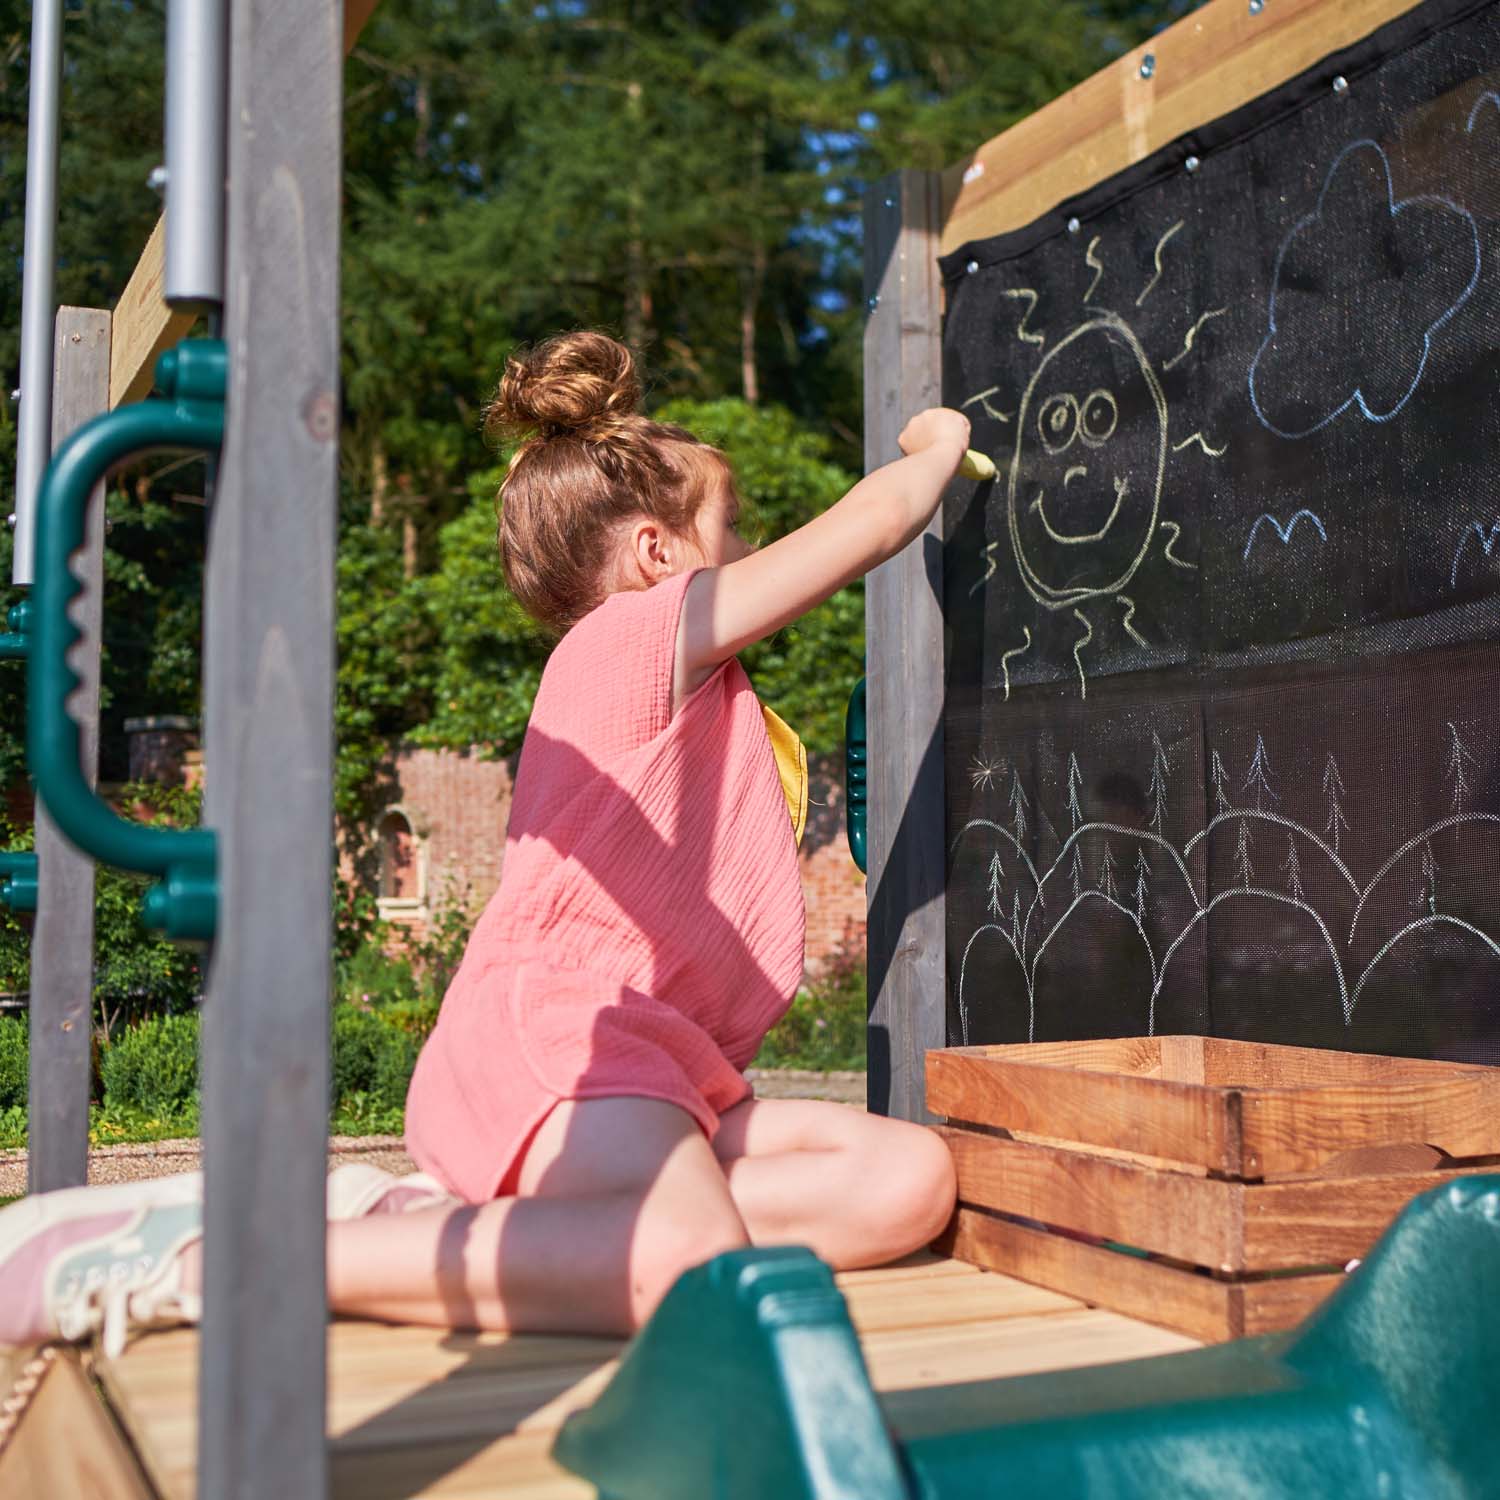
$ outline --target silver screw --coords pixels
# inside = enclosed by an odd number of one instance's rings
[[[12,390],[10,394],[10,399],[12,403],[19,403],[22,395],[21,389],[18,387]]]
[[[1265,0],[1249,0],[1248,8],[1249,12],[1252,16],[1261,14],[1264,8]]]
[[[867,310],[871,313],[875,312],[879,304],[879,296],[876,294],[870,296],[867,300]]]
[[[1066,224],[1067,231],[1071,234],[1077,234],[1081,228],[1081,221],[1076,217],[1070,217]]]
[[[1156,60],[1154,54],[1148,53],[1142,58],[1139,69],[1139,76],[1143,79],[1149,79],[1154,75],[1156,68]]]
[[[1190,173],[1197,172],[1201,164],[1200,159],[1195,155],[1191,155],[1186,158],[1184,164],[1185,170]]]
[[[884,200],[884,206],[889,209],[895,207],[895,201],[893,197],[887,196]]]
[[[14,530],[19,522],[16,513],[12,512],[7,517],[6,523],[9,528]]]
[[[146,180],[147,188],[160,195],[165,193],[167,185],[167,170],[165,166],[159,164],[151,169]]]
[[[966,274],[972,275],[978,271],[979,267],[979,263],[975,260],[970,259],[966,264],[965,269]]]
[[[1334,78],[1332,82],[1332,87],[1333,91],[1336,96],[1342,96],[1347,93],[1349,86],[1347,79],[1343,75],[1339,75]]]

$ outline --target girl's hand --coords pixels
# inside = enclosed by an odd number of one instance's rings
[[[954,453],[953,463],[955,471],[969,447],[970,437],[970,422],[960,411],[939,407],[926,409],[913,417],[905,426],[898,439],[898,444],[904,454],[913,455],[930,448],[949,449]]]

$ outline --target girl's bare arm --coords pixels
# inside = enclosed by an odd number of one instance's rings
[[[730,656],[803,615],[850,582],[899,552],[925,529],[968,447],[970,422],[959,412],[935,407],[919,414],[904,429],[898,441],[906,456],[870,473],[828,510],[795,531],[740,560],[697,573],[686,591],[679,630],[676,680],[679,696],[686,696]]]

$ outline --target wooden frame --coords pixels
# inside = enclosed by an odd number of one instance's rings
[[[1412,7],[1413,0],[1269,0],[1253,11],[1248,0],[1213,0],[939,174],[903,171],[873,186],[865,199],[865,459],[869,469],[898,457],[895,439],[904,420],[941,400],[941,293],[935,259],[968,241],[1017,229],[1187,132],[1271,89]],[[942,718],[944,667],[940,514],[918,543],[870,575],[867,586],[869,922],[869,1099],[872,1110],[925,1120],[924,1053],[946,1042],[945,884],[946,869]]]

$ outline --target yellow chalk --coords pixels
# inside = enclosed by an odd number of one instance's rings
[[[993,479],[998,471],[990,458],[976,450],[969,449],[959,467],[958,473],[961,477],[978,481]]]

